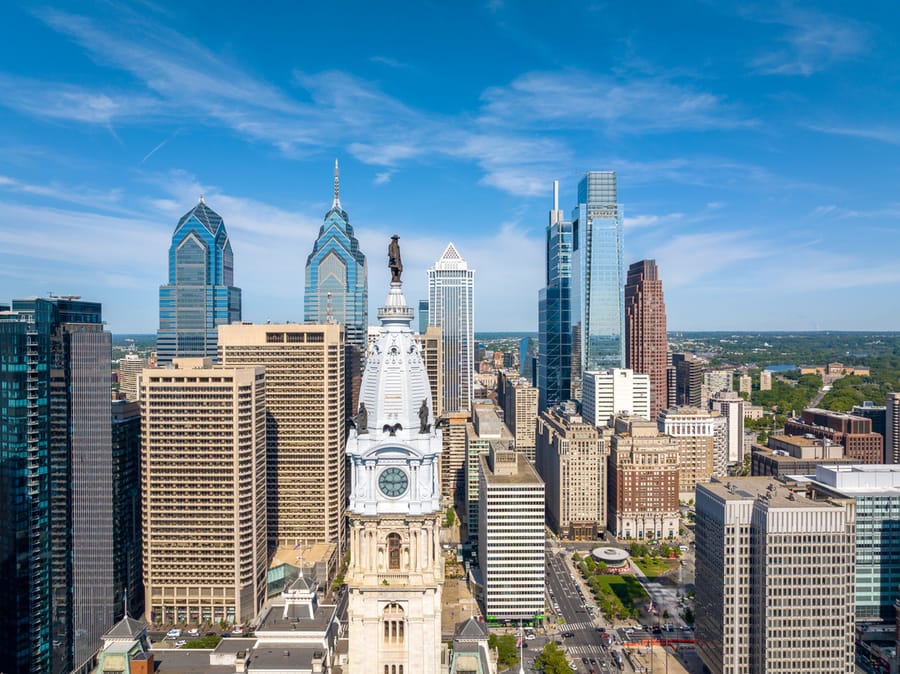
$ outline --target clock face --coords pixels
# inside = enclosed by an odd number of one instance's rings
[[[399,497],[406,492],[409,483],[407,475],[402,469],[395,467],[390,467],[382,471],[378,479],[378,485],[383,494],[388,497],[393,498]]]

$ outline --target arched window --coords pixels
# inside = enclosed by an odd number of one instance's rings
[[[383,614],[384,636],[384,642],[386,645],[403,644],[405,639],[405,625],[404,610],[399,604],[391,603],[384,610]]]
[[[387,538],[388,548],[388,568],[398,570],[400,569],[401,549],[401,539],[399,534],[395,533],[390,533]]]

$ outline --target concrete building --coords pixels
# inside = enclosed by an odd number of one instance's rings
[[[427,326],[424,333],[416,333],[415,339],[421,350],[431,390],[432,402],[437,418],[443,414],[443,357],[442,332],[439,326]]]
[[[900,393],[896,392],[886,394],[885,434],[884,439],[884,463],[900,464]]]
[[[738,392],[741,394],[746,394],[748,401],[752,393],[752,379],[749,374],[744,374],[739,377],[739,387]]]
[[[442,440],[443,448],[441,459],[441,474],[442,496],[451,505],[455,505],[461,512],[465,510],[466,488],[466,447],[467,429],[471,416],[470,411],[462,412],[445,413],[439,421],[443,432]]]
[[[744,411],[746,403],[735,391],[722,391],[714,395],[710,403],[711,409],[720,413],[727,420],[728,434],[728,464],[742,463],[744,455]]]
[[[856,509],[856,566],[855,611],[856,619],[892,621],[896,619],[895,603],[900,582],[900,467],[888,465],[840,464],[819,464],[806,484],[817,499],[854,499]]]
[[[772,372],[768,370],[762,370],[760,373],[759,383],[760,391],[767,391],[772,389]]]
[[[872,423],[872,432],[880,434],[882,437],[883,457],[884,453],[886,434],[886,425],[887,407],[883,405],[879,406],[870,401],[865,401],[860,405],[854,405],[849,414],[870,419]],[[886,458],[881,460],[886,463]]]
[[[799,419],[790,419],[785,423],[784,432],[790,435],[810,435],[820,438],[826,438],[843,446],[847,457],[855,460],[860,463],[879,464],[883,459],[883,440],[881,435],[872,432],[872,419],[816,408],[806,408]]]
[[[442,513],[440,471],[441,430],[436,427],[426,367],[411,329],[413,310],[405,302],[398,270],[392,265],[393,276],[387,300],[378,313],[383,333],[368,358],[360,394],[360,410],[346,440],[352,481],[348,509],[350,563],[346,574],[349,641],[347,671],[395,674],[438,674],[441,670],[441,621],[444,562],[440,542]]]
[[[668,396],[666,369],[668,365],[667,324],[663,288],[655,260],[643,260],[629,265],[625,287],[625,367],[646,375],[650,378],[650,408],[649,419],[655,419],[661,410],[667,408]]]
[[[727,419],[717,412],[712,412],[713,416],[713,475],[716,477],[724,477],[728,475],[728,423]]]
[[[616,368],[604,371],[585,371],[583,379],[582,413],[586,422],[598,426],[606,426],[613,417],[619,415],[636,417],[651,420],[651,383],[649,375],[636,373],[632,370]]]
[[[544,484],[534,469],[521,453],[492,447],[489,454],[479,456],[479,563],[483,580],[484,596],[484,613],[487,619],[530,621],[544,613],[545,571]]]
[[[537,437],[536,466],[545,484],[547,525],[560,537],[568,539],[593,540],[603,533],[607,519],[607,462],[609,454],[609,429],[600,429],[588,423],[576,411],[573,403],[543,410],[537,421]]]
[[[733,370],[710,370],[702,373],[701,396],[700,407],[704,409],[709,407],[709,402],[713,395],[721,391],[729,391],[733,390]]]
[[[852,500],[815,501],[780,486],[768,478],[738,478],[731,481],[698,485],[696,503],[696,649],[704,664],[713,674],[852,674],[854,670],[854,602],[855,513]]]
[[[333,543],[343,550],[346,537],[344,506],[347,498],[345,468],[345,331],[342,325],[263,324],[238,324],[219,327],[219,363],[229,367],[264,367],[266,372],[267,446],[267,519],[269,546],[309,546],[320,542]]]
[[[657,421],[658,430],[672,439],[679,452],[679,499],[689,500],[694,498],[696,484],[709,481],[715,473],[715,438],[714,415],[703,410],[694,408],[677,407],[666,410],[662,410]]]
[[[177,622],[225,621],[240,624],[254,620],[265,599],[267,562],[266,539],[266,376],[263,367],[213,367],[209,358],[175,358],[175,369],[145,369],[142,374],[142,502],[145,604],[148,619],[170,624]]]
[[[498,409],[492,404],[475,404],[472,409],[472,421],[466,425],[465,497],[468,534],[470,540],[477,540],[479,521],[478,513],[479,497],[479,456],[488,453],[493,445],[507,450],[513,446],[514,438],[498,414]]]
[[[851,458],[846,457],[842,446],[829,440],[803,436],[769,435],[767,448],[753,444],[751,454],[751,475],[777,477],[787,475],[814,474],[817,466],[824,463],[838,463],[851,465],[856,462]]]
[[[529,381],[513,372],[500,372],[498,380],[498,403],[504,411],[504,420],[514,437],[515,449],[524,453],[529,460],[534,464],[536,443],[535,436],[538,408],[538,391]]]
[[[135,354],[128,354],[123,358],[119,359],[117,363],[118,369],[119,394],[122,399],[130,401],[138,400],[138,378],[141,372],[146,366],[146,360]]]
[[[612,534],[621,539],[646,539],[673,538],[679,535],[680,524],[679,507],[679,450],[669,437],[659,433],[656,422],[636,418],[616,417],[608,465],[608,502],[607,527]]]

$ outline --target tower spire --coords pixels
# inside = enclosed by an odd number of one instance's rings
[[[341,209],[339,194],[339,165],[337,157],[335,160],[334,177],[334,189],[333,208]]]

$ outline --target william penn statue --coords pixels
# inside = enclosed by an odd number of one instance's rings
[[[392,235],[388,250],[389,264],[388,266],[392,273],[391,283],[401,283],[401,275],[403,268],[398,240],[400,236],[396,235]]]

